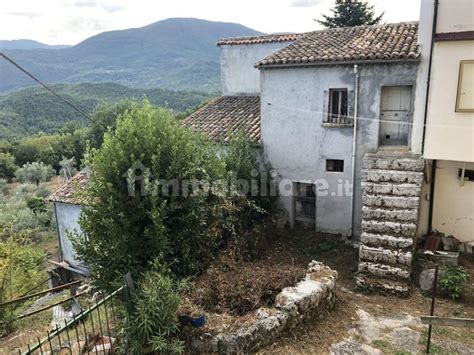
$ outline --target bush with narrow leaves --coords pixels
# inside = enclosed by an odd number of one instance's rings
[[[121,331],[123,346],[122,352],[132,354],[163,353],[173,354],[182,352],[184,343],[177,338],[178,327],[176,314],[180,301],[180,294],[184,288],[185,283],[181,282],[179,283],[174,281],[163,272],[153,271],[148,271],[143,274],[139,283],[135,294],[132,294],[131,301],[131,310],[124,313],[124,318],[122,324]]]

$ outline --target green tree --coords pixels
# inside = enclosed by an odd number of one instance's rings
[[[15,162],[15,158],[12,154],[8,153],[4,153],[0,152],[0,178],[6,179],[10,181],[15,175],[15,172],[18,167],[17,167]]]
[[[323,20],[315,20],[320,24],[328,28],[349,27],[367,25],[375,25],[380,23],[383,17],[384,13],[376,16],[373,5],[369,5],[366,1],[356,0],[336,0],[334,7],[331,10],[333,15],[323,15]]]
[[[17,169],[16,174],[17,179],[23,182],[35,183],[37,186],[41,182],[48,181],[55,173],[52,167],[41,162],[34,162],[32,163],[28,163],[24,164],[21,168]]]
[[[110,129],[113,132],[115,129],[117,119],[133,107],[134,101],[129,100],[125,100],[115,104],[102,105],[96,110],[92,116],[92,121],[89,126],[88,131],[87,137],[90,142],[92,148],[99,148],[102,144],[104,135],[106,131]]]
[[[155,108],[146,101],[141,105],[135,102],[117,121],[115,134],[106,133],[101,148],[90,150],[87,160],[92,173],[89,185],[85,196],[87,207],[83,209],[80,219],[81,230],[87,235],[87,243],[83,242],[80,235],[76,235],[73,242],[78,254],[91,268],[91,277],[97,286],[110,289],[116,286],[114,282],[122,280],[120,276],[130,271],[136,280],[155,261],[163,265],[169,265],[172,275],[182,277],[198,273],[204,269],[212,258],[222,241],[236,231],[235,216],[244,208],[251,208],[251,204],[242,205],[239,198],[226,195],[225,187],[230,178],[218,147],[205,138],[183,127],[168,110]],[[194,189],[192,193],[188,193],[188,181],[202,181],[210,183],[224,182],[224,189],[218,187],[211,189]],[[137,185],[142,185],[149,194],[142,194],[129,187],[134,187],[137,170],[136,161],[140,161],[140,180]],[[171,183],[160,192],[156,187],[159,180]]]

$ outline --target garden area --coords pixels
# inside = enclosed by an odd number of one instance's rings
[[[98,128],[97,144],[88,147],[78,167],[72,159],[61,158],[56,168],[42,163],[26,163],[16,168],[13,180],[2,184],[1,229],[0,302],[22,295],[46,278],[46,258],[57,260],[57,241],[52,207],[44,198],[61,183],[55,174],[72,175],[73,169],[87,167],[91,173],[87,191],[80,191],[84,204],[79,222],[82,232],[72,231],[69,235],[79,258],[90,267],[89,280],[90,292],[78,298],[83,306],[93,305],[97,300],[124,287],[124,274],[128,278],[126,303],[116,303],[118,317],[107,337],[114,338],[115,352],[129,354],[202,352],[321,353],[375,353],[400,354],[421,352],[427,335],[419,317],[429,313],[430,296],[415,289],[408,299],[363,294],[355,290],[354,278],[357,272],[358,248],[354,241],[304,228],[280,228],[276,197],[263,194],[273,183],[268,173],[270,167],[259,166],[256,150],[243,136],[236,135],[225,147],[183,127],[169,111],[155,107],[146,101],[128,103],[117,112],[107,111],[107,122],[116,115],[109,129]],[[470,276],[463,289],[454,276],[444,279],[447,288],[458,287],[458,297],[439,297],[436,306],[436,316],[474,317],[473,256],[463,255],[459,263]],[[52,313],[47,311],[2,329],[1,348],[11,351],[45,335],[51,329]],[[433,345],[441,353],[461,353],[474,349],[473,332],[467,328],[434,328]],[[11,312],[7,306],[0,314],[4,324],[25,310],[21,307]],[[98,337],[92,326],[83,330],[85,338]],[[90,349],[87,342],[75,345],[79,349]],[[67,351],[72,352],[71,344],[60,343]]]

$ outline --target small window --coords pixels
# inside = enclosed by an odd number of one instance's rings
[[[344,160],[340,160],[328,159],[326,161],[326,171],[331,172],[343,172],[344,170]]]
[[[474,112],[474,60],[463,60],[460,64],[457,95],[456,102],[456,112]]]
[[[348,116],[348,89],[330,89],[329,91],[328,118],[328,122],[333,123],[346,123]]]
[[[474,181],[474,170],[467,170],[467,168],[464,172],[464,181]],[[458,172],[458,178],[461,179],[462,175],[462,170],[464,169],[459,169]]]

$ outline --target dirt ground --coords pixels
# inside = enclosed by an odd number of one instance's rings
[[[423,296],[418,288],[414,288],[409,298],[404,299],[379,295],[363,294],[356,292],[354,279],[358,257],[358,249],[337,241],[335,248],[327,248],[328,240],[337,236],[323,235],[307,230],[301,230],[288,231],[287,239],[291,239],[290,244],[308,246],[305,250],[309,258],[321,261],[339,272],[338,287],[338,299],[335,309],[324,318],[310,321],[261,351],[260,354],[296,354],[301,353],[328,354],[333,344],[338,343],[357,333],[357,328],[361,323],[359,314],[362,310],[375,317],[399,319],[405,316],[411,316],[417,319],[423,315],[429,315],[431,301],[431,297]],[[432,344],[432,353],[443,354],[474,354],[474,328],[433,327]],[[460,264],[469,270],[471,276],[468,287],[463,298],[457,301],[441,298],[436,299],[435,315],[465,318],[474,318],[474,256],[465,255],[460,259]],[[373,342],[371,346],[380,350],[385,354],[406,354],[410,353],[397,348],[382,338]],[[419,341],[417,353],[423,353],[426,345],[427,326],[419,324],[414,328],[419,334]]]

